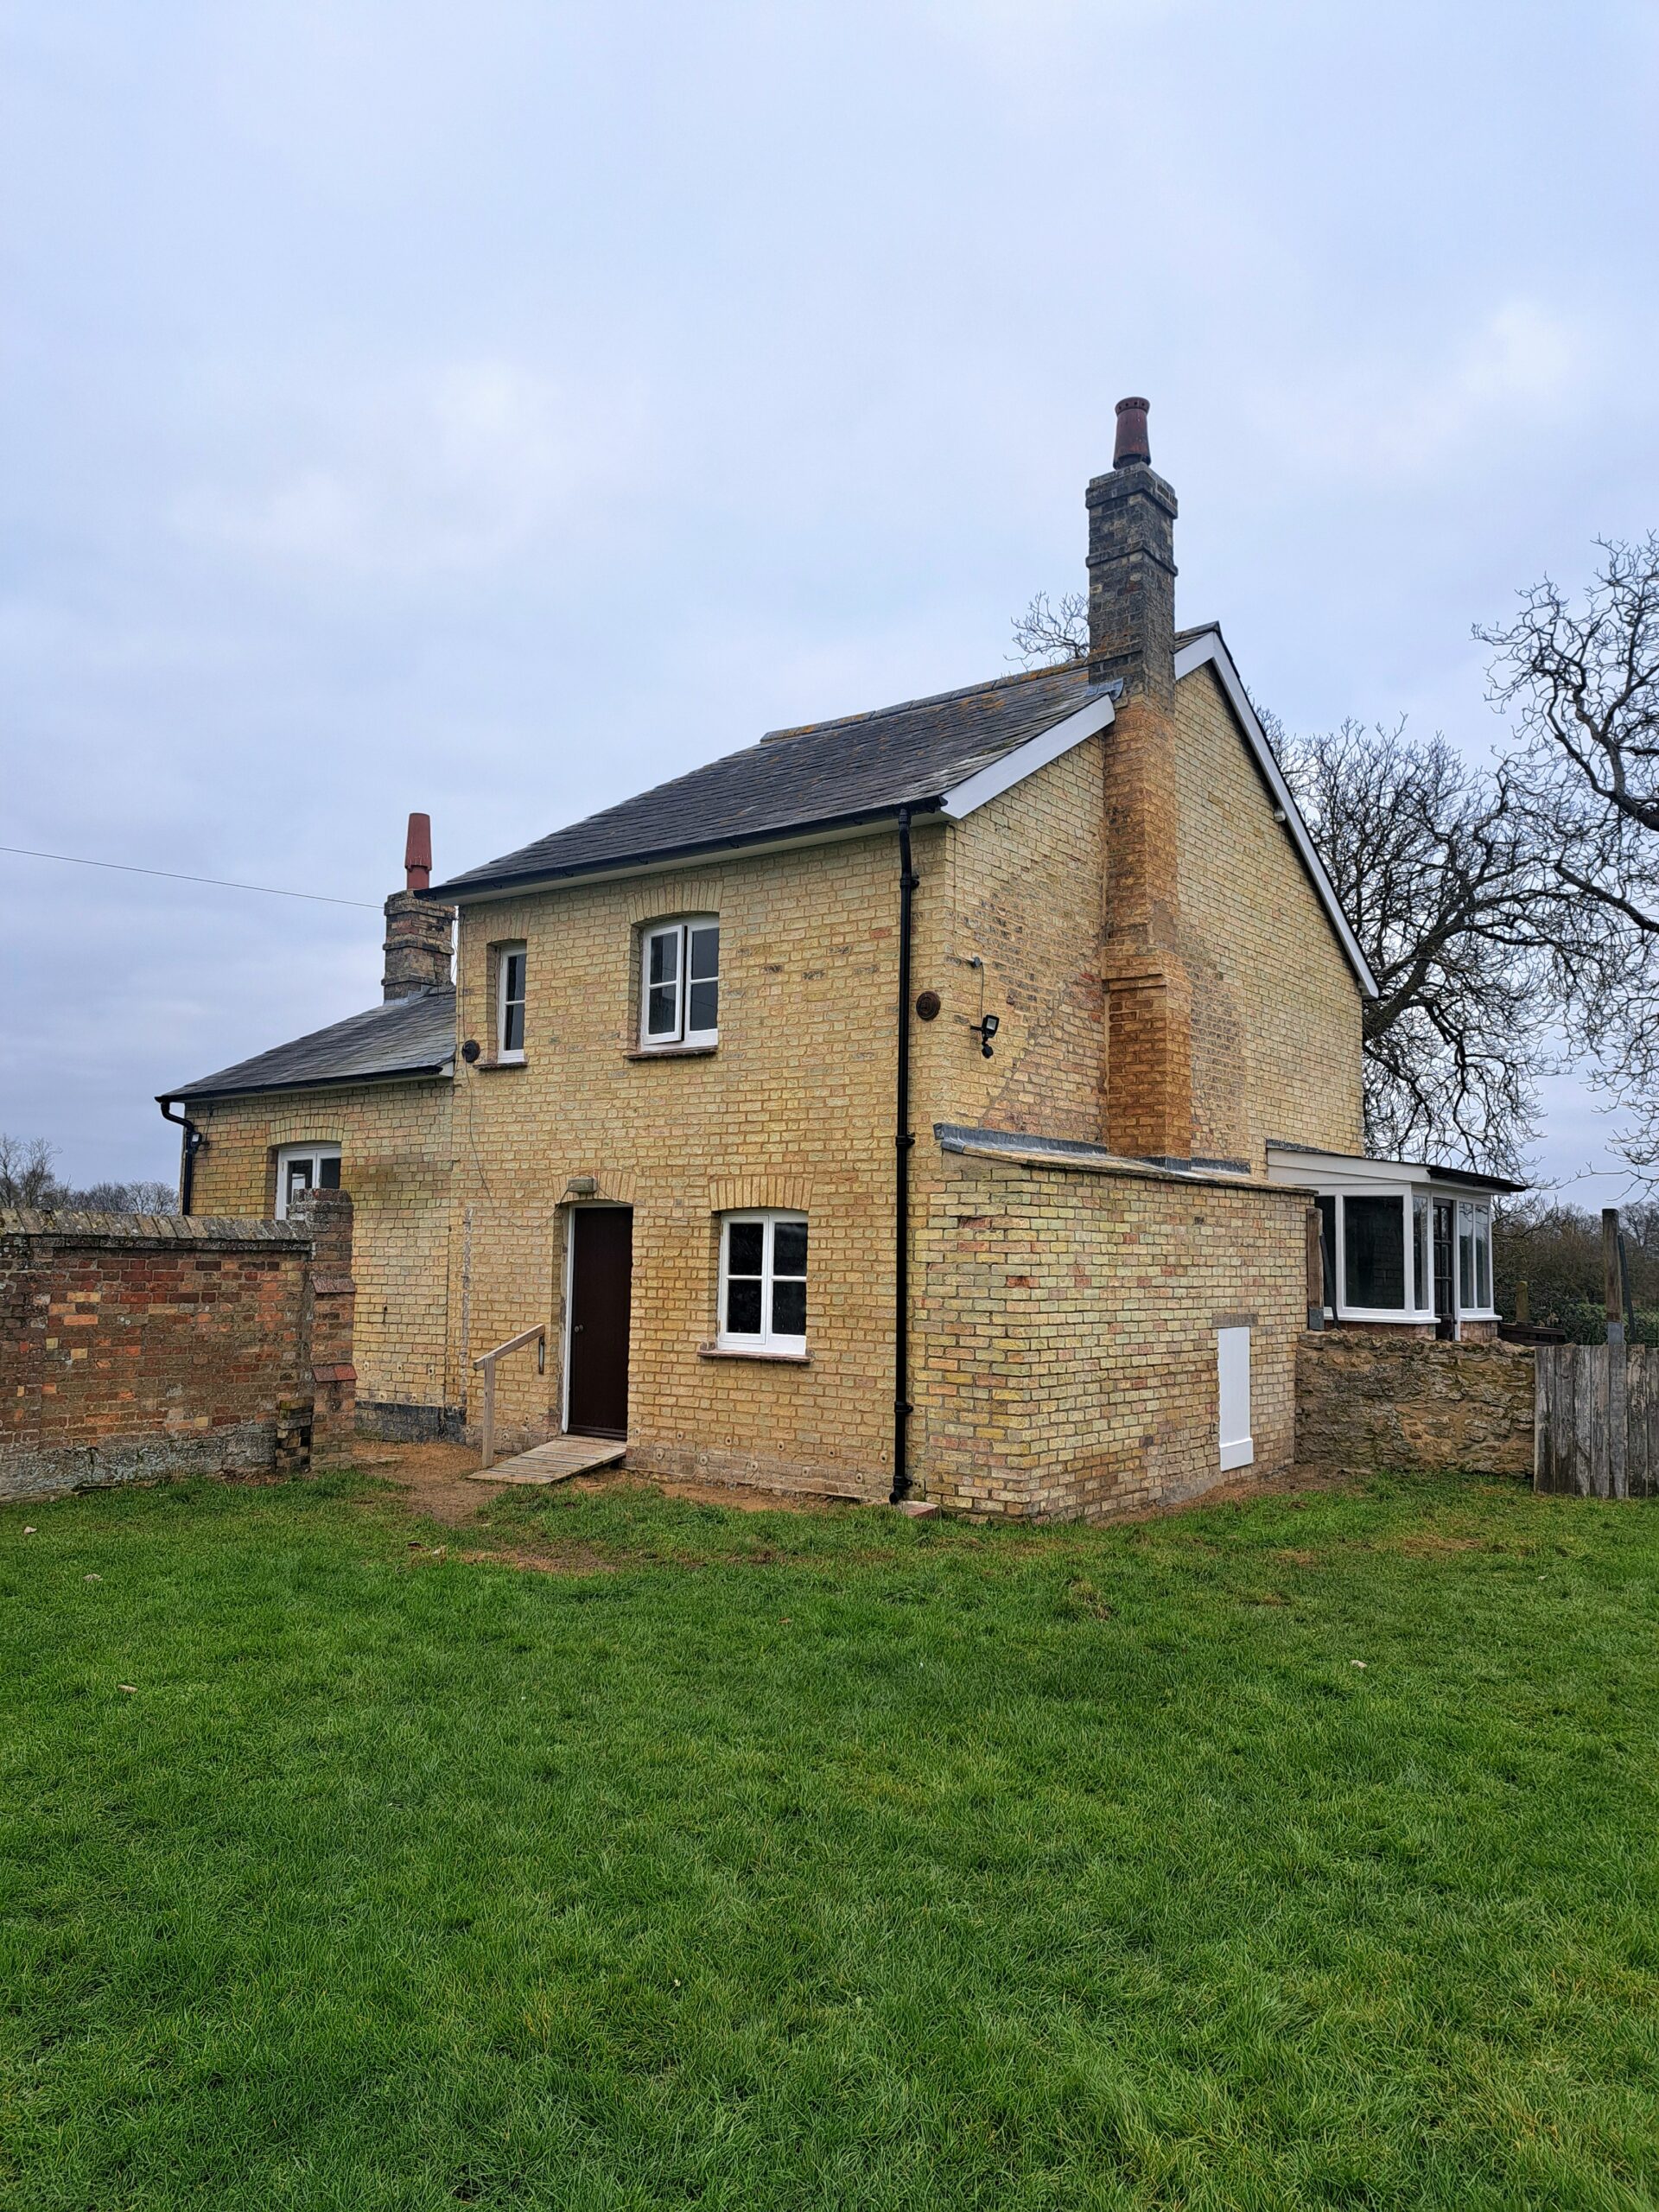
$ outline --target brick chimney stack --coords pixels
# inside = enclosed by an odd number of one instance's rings
[[[1090,681],[1121,686],[1106,745],[1104,957],[1106,1035],[1103,1122],[1105,1141],[1121,1154],[1173,1163],[1190,1159],[1192,1136],[1192,992],[1179,945],[1179,813],[1174,661],[1174,491],[1151,467],[1147,400],[1131,397],[1118,403],[1113,469],[1088,485]]]
[[[448,987],[451,981],[453,910],[415,895],[429,885],[432,860],[429,816],[413,812],[409,817],[404,860],[406,887],[386,899],[383,998],[386,1002]]]
[[[1094,479],[1088,486],[1090,669],[1093,682],[1122,681],[1127,696],[1142,691],[1157,697],[1173,698],[1174,562],[1172,530],[1179,509],[1173,490],[1151,467],[1146,399],[1129,397],[1117,403],[1114,464],[1111,473]]]

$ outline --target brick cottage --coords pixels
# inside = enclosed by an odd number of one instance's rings
[[[477,1417],[469,1387],[480,1353],[540,1323],[550,1354],[503,1363],[498,1419],[525,1441],[565,1433],[621,1438],[640,1469],[1019,1516],[1090,1517],[1198,1491],[1234,1467],[1278,1468],[1293,1452],[1294,1346],[1308,1319],[1312,1196],[1325,1195],[1329,1311],[1431,1333],[1488,1325],[1490,1291],[1474,1258],[1491,1185],[1362,1158],[1360,1007],[1373,983],[1217,627],[1175,628],[1173,491],[1150,466],[1145,402],[1121,404],[1114,468],[1089,485],[1089,647],[1077,660],[872,712],[789,729],[433,887],[424,817],[412,819],[406,889],[389,900],[383,1005],[163,1096],[184,1127],[185,1210],[283,1215],[295,1191],[340,1184],[356,1200],[356,1362],[360,1414],[393,1434],[452,1433]],[[1446,1192],[1465,1210],[1470,1257],[1462,1294],[1432,1208]]]

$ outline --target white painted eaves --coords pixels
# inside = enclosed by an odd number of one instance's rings
[[[1114,685],[1105,689],[1087,705],[1013,750],[943,795],[938,810],[946,819],[959,822],[1110,725],[1114,718]]]

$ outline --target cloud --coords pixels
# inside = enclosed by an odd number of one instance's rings
[[[1335,470],[1351,484],[1376,485],[1427,473],[1510,435],[1517,426],[1536,429],[1586,372],[1592,353],[1587,332],[1535,300],[1518,296],[1504,302],[1446,340],[1435,358],[1384,346],[1348,352],[1338,366],[1325,359],[1295,380],[1288,395],[1281,377],[1259,397],[1259,418],[1270,429],[1292,424],[1303,460],[1321,473]]]
[[[642,384],[634,378],[601,389],[558,380],[512,359],[486,358],[439,365],[419,374],[365,383],[313,409],[296,451],[251,483],[198,482],[177,498],[171,520],[184,537],[255,561],[301,571],[418,581],[486,570],[515,557],[602,491],[643,480],[651,436]]]

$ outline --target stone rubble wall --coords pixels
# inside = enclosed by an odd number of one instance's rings
[[[1338,1329],[1301,1336],[1297,1354],[1297,1458],[1301,1464],[1360,1471],[1452,1471],[1531,1478],[1534,1452],[1535,1361],[1531,1349],[1493,1342],[1445,1343],[1414,1337]]]

